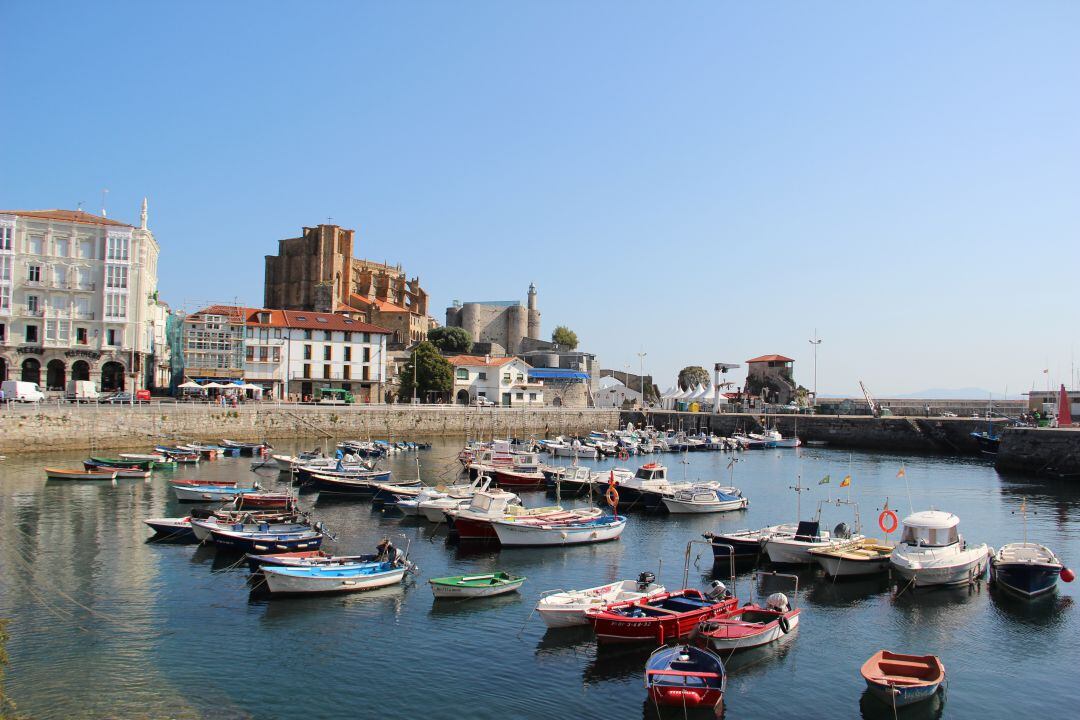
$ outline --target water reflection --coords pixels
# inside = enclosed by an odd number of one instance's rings
[[[1073,605],[1073,598],[1059,595],[1056,590],[1035,598],[1026,598],[999,587],[991,586],[990,594],[994,601],[994,606],[1001,616],[1013,621],[1017,621],[1032,627],[1054,627],[1062,625],[1065,619],[1065,614]]]
[[[943,716],[946,699],[946,692],[944,688],[927,700],[904,707],[896,708],[886,704],[875,696],[868,689],[863,692],[859,702],[861,715],[864,720],[937,720]]]

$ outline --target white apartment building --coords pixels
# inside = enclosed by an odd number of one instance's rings
[[[447,358],[454,369],[454,401],[458,404],[474,404],[481,398],[505,407],[540,407],[544,405],[543,382],[529,379],[530,365],[519,358],[460,355]]]
[[[38,382],[43,389],[62,390],[68,380],[93,380],[101,390],[138,389],[154,383],[155,373],[149,360],[155,353],[155,341],[164,318],[157,300],[157,268],[159,247],[147,224],[147,206],[144,198],[139,227],[83,212],[66,210],[0,211],[0,378]],[[156,348],[159,357],[165,349]]]
[[[187,316],[184,321],[184,375],[195,382],[246,383],[262,386],[264,398],[300,400],[314,398],[322,388],[334,388],[350,392],[357,403],[382,403],[387,370],[387,339],[391,331],[338,314],[214,305]]]

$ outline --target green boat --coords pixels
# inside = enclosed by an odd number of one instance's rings
[[[152,469],[153,462],[146,460],[131,460],[119,458],[92,457],[89,459],[99,465],[116,468],[127,468],[144,470],[148,470]]]
[[[523,576],[517,576],[504,572],[491,573],[468,576],[457,576],[431,579],[428,581],[431,586],[435,598],[465,598],[488,597],[502,594],[517,591],[527,578]]]

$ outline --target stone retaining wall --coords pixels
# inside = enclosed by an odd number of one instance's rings
[[[237,408],[224,408],[214,405],[157,404],[142,406],[61,405],[36,407],[11,405],[0,409],[0,453],[31,452],[100,448],[147,447],[155,443],[188,440],[218,441],[224,438],[245,441],[293,438],[410,438],[441,435],[475,437],[553,435],[616,427],[620,418],[616,410],[552,408],[523,410],[499,408],[470,408],[450,406],[330,406],[248,405]]]
[[[996,461],[996,468],[1001,471],[1027,472],[1058,476],[1080,476],[1080,429],[1020,428],[1008,428],[1003,434]]]

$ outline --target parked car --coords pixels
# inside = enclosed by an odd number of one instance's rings
[[[37,383],[23,381],[7,380],[0,384],[5,401],[32,402],[40,402],[44,400],[45,396]]]
[[[117,404],[132,404],[132,397],[130,392],[124,391],[98,398],[98,403]],[[150,394],[148,390],[137,390],[134,399],[134,404],[145,404],[150,402]]]
[[[65,397],[68,401],[75,402],[92,402],[98,400],[99,396],[94,382],[85,380],[72,380],[67,383],[67,388],[65,393]]]
[[[478,397],[475,403],[477,407],[487,407],[494,406],[497,404],[495,402],[485,397]]]

